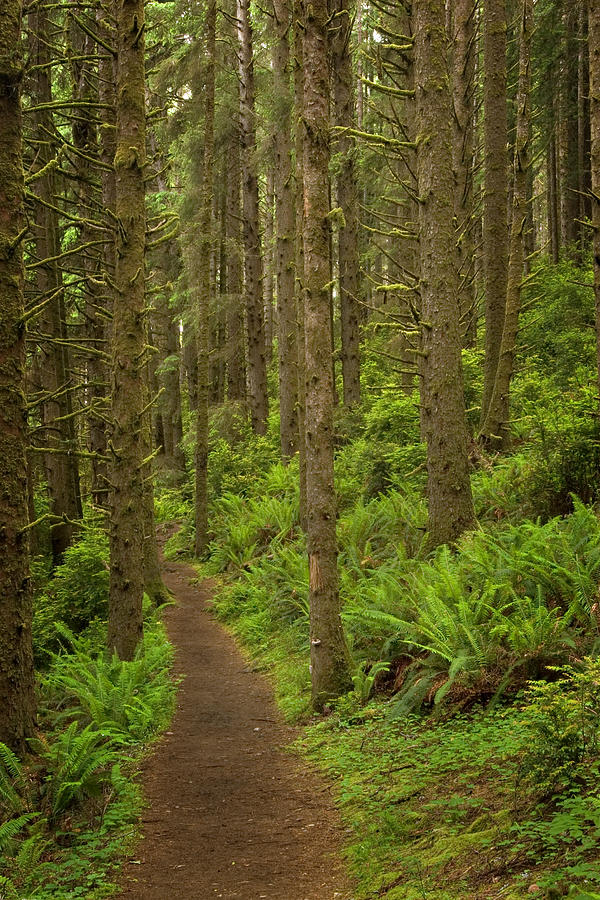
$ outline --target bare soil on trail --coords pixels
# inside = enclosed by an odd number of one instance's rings
[[[143,769],[143,783],[148,805],[143,820],[143,837],[134,857],[124,862],[120,900],[234,900],[351,900],[351,891],[340,856],[341,840],[340,827],[327,784],[284,749],[294,737],[294,730],[280,721],[267,680],[249,668],[230,637],[214,619],[207,604],[211,586],[192,583],[197,576],[193,569],[178,563],[164,562],[163,579],[178,603],[166,611],[167,630],[176,648],[176,670],[184,679],[179,689],[177,711],[172,725]]]

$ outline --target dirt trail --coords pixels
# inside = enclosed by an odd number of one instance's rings
[[[294,737],[294,731],[280,721],[267,680],[250,670],[229,636],[216,624],[207,607],[209,587],[191,585],[195,570],[180,564],[164,563],[164,580],[179,602],[166,612],[167,629],[177,649],[176,669],[184,678],[172,727],[144,769],[143,783],[149,804],[143,819],[144,837],[133,860],[125,861],[121,900],[210,900],[214,898],[257,900],[350,900],[351,893],[341,861],[339,825],[328,787],[283,748]]]

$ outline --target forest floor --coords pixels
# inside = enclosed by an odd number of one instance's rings
[[[143,820],[143,836],[134,856],[124,862],[121,900],[232,900],[350,900],[351,891],[341,858],[342,833],[328,785],[287,749],[296,731],[283,723],[276,708],[269,683],[243,659],[233,640],[211,616],[209,583],[197,583],[196,571],[182,563],[164,562],[164,581],[177,603],[167,609],[165,618],[169,635],[176,648],[176,674],[182,678],[174,721],[143,769],[143,785],[148,804]]]

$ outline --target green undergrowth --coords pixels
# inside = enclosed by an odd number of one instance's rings
[[[124,855],[133,852],[144,801],[136,777],[141,759],[151,742],[167,726],[174,709],[175,683],[171,675],[172,651],[158,613],[145,601],[144,639],[132,661],[122,661],[104,651],[107,582],[103,533],[89,526],[67,554],[52,578],[43,579],[42,561],[38,562],[34,638],[39,670],[38,733],[30,742],[28,758],[21,762],[7,747],[0,743],[0,896],[5,900],[45,900],[81,897],[90,900],[111,896],[115,889],[113,876]]]
[[[384,897],[388,900],[485,900],[538,896],[547,900],[565,897],[590,900],[600,892],[600,803],[596,794],[600,759],[598,748],[599,663],[589,661],[579,674],[569,670],[556,683],[538,683],[510,707],[476,708],[447,720],[413,715],[392,719],[381,700],[362,707],[352,695],[339,701],[330,717],[306,730],[298,746],[333,782],[344,823],[352,835],[346,854],[360,900]]]
[[[300,527],[296,462],[287,467],[276,462],[255,475],[240,494],[227,491],[212,499],[212,542],[201,572],[218,579],[215,613],[240,640],[255,667],[274,673],[278,701],[285,715],[308,726],[299,747],[336,782],[336,796],[350,834],[348,861],[357,882],[357,900],[392,900],[559,897],[593,900],[600,891],[600,811],[595,794],[600,759],[596,736],[600,674],[596,660],[600,646],[600,523],[587,482],[595,468],[595,423],[589,418],[586,393],[572,418],[554,419],[551,397],[542,423],[533,403],[535,372],[517,395],[521,419],[517,453],[501,458],[474,457],[472,481],[479,527],[452,547],[428,552],[422,447],[414,429],[414,398],[380,400],[341,428],[336,460],[340,592],[343,624],[352,656],[354,691],[316,725],[310,715],[308,572],[305,539]],[[359,432],[367,422],[370,431],[374,453]],[[391,429],[401,446],[383,440]]]

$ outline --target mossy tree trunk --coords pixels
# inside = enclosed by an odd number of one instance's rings
[[[102,111],[103,121],[99,130],[85,108],[76,109],[72,127],[74,144],[80,152],[76,158],[78,177],[76,192],[80,210],[86,210],[80,231],[82,246],[90,245],[98,236],[97,225],[93,222],[99,204],[114,213],[114,173],[103,166],[111,166],[114,158],[115,57],[105,52],[98,61],[98,87],[95,91],[96,66],[93,57],[95,46],[94,40],[73,22],[71,43],[73,54],[72,75],[78,99],[87,102],[98,101],[106,106]],[[109,371],[105,353],[108,334],[107,320],[111,309],[109,281],[102,277],[110,272],[110,279],[114,278],[114,242],[112,238],[113,222],[105,216],[103,223],[110,238],[102,249],[95,247],[83,251],[82,267],[85,278],[85,334],[91,350],[86,366],[86,390],[88,407],[88,449],[94,456],[91,460],[91,492],[94,504],[107,508],[109,494],[105,458],[107,447],[107,412],[109,404],[107,386]],[[100,6],[96,14],[96,26],[103,40],[112,43],[112,33],[106,26],[106,9]],[[102,163],[100,187],[98,185],[98,160]]]
[[[108,644],[123,659],[131,659],[142,636],[143,560],[144,556],[142,510],[144,499],[143,471],[145,382],[144,371],[146,364],[145,333],[145,198],[144,179],[146,163],[145,128],[144,0],[117,0],[116,32],[117,50],[117,103],[115,168],[116,178],[116,214],[118,222],[116,240],[115,297],[112,333],[112,371],[111,386],[113,431],[110,449],[112,460],[111,470],[110,577]]]
[[[205,553],[208,543],[208,466],[209,344],[209,325],[211,286],[211,239],[214,139],[215,66],[216,2],[210,0],[207,10],[206,35],[206,76],[204,80],[204,148],[198,243],[191,251],[197,258],[192,269],[198,282],[194,285],[197,301],[195,310],[198,369],[198,387],[196,417],[196,436],[195,459],[196,471],[195,494],[195,554],[200,557]]]
[[[292,110],[290,56],[290,32],[292,25],[291,9],[288,0],[272,0],[277,35],[273,57],[274,93],[277,99],[275,140],[274,146],[276,213],[276,267],[277,289],[279,389],[281,454],[284,461],[290,460],[298,448],[298,349],[295,292],[295,196],[292,167]]]
[[[562,7],[562,23],[558,102],[559,121],[558,126],[558,158],[560,193],[560,233],[562,248],[577,256],[581,227],[578,221],[579,208],[578,123],[578,65],[579,47],[578,32],[579,4],[578,0],[571,0]]]
[[[352,26],[352,16],[348,0],[333,0],[331,7],[332,22],[330,28],[331,38],[335,125],[340,129],[336,148],[339,155],[339,169],[337,177],[337,204],[341,209],[343,218],[340,225],[338,239],[338,253],[343,399],[345,407],[357,406],[360,402],[360,333],[358,219],[358,200],[355,167],[356,141],[348,132],[356,127],[354,77],[351,48]]]
[[[417,167],[420,204],[419,222],[421,319],[422,337],[421,343],[422,425],[427,444],[429,519],[429,539],[432,546],[453,542],[475,523],[468,467],[466,422],[461,359],[461,337],[457,296],[456,239],[454,224],[454,181],[452,169],[452,106],[448,72],[448,42],[446,29],[444,0],[416,0],[413,4],[417,138]]]
[[[460,308],[464,347],[475,347],[477,335],[477,313],[474,283],[474,205],[473,193],[475,94],[476,20],[477,9],[475,0],[454,0],[452,8],[451,37],[453,48],[452,60],[454,116],[453,121],[453,162],[456,180],[455,191],[455,213],[458,231],[457,240]]]
[[[248,350],[247,360],[248,372],[248,400],[253,431],[258,434],[266,433],[268,410],[266,353],[262,288],[263,266],[259,220],[259,201],[257,163],[253,41],[249,0],[237,0],[237,11],[239,54],[241,153],[245,274],[246,319]]]
[[[294,0],[293,10],[294,28],[294,121],[296,211],[295,268],[295,297],[297,336],[298,372],[299,494],[299,511],[301,527],[307,530],[306,431],[306,377],[305,372],[306,350],[304,314],[304,208],[303,204],[304,176],[303,123],[304,91],[303,52],[303,32],[302,28],[304,16],[303,0]]]
[[[23,75],[21,44],[21,26],[22,6],[20,0],[0,0],[0,514],[0,740],[18,752],[25,752],[27,738],[33,734],[36,707],[35,698],[32,643],[32,607],[27,523],[28,517],[26,446],[27,442],[26,425],[27,407],[25,393],[25,328],[22,321],[24,312],[24,276],[22,241],[26,224],[25,217],[22,154],[21,86]]]
[[[598,378],[598,387],[600,395],[600,6],[596,3],[589,3],[589,71],[590,93],[591,149],[592,213],[593,239],[594,277],[595,311]]]
[[[240,197],[241,183],[239,133],[235,130],[228,155],[227,184],[227,214],[226,219],[227,241],[227,274],[228,296],[227,325],[227,399],[246,404],[246,372],[244,332],[242,237],[241,230],[241,201]]]
[[[530,164],[531,121],[530,112],[530,65],[533,18],[533,0],[522,0],[520,38],[519,79],[516,115],[516,134],[514,154],[514,177],[507,296],[504,326],[495,383],[486,418],[481,433],[482,441],[489,446],[506,450],[510,447],[510,385],[513,373],[521,303],[521,288],[524,271],[525,232],[528,224],[528,183]]]
[[[56,208],[57,178],[52,164],[55,154],[52,138],[56,131],[49,107],[52,102],[50,43],[50,23],[47,10],[39,6],[30,15],[31,53],[36,69],[31,87],[37,107],[32,116],[36,149],[33,167],[39,175],[33,185],[38,202],[34,206],[35,282],[39,301],[48,301],[42,315],[43,331],[48,338],[40,343],[41,379],[46,399],[41,403],[42,442],[49,450],[44,459],[51,513],[64,520],[51,527],[51,545],[54,565],[61,564],[64,552],[73,541],[73,523],[82,515],[77,457],[67,452],[75,448],[75,432],[72,414],[72,383],[69,351],[66,342],[67,335],[64,290],[58,257],[60,253],[60,236],[58,212]]]
[[[503,328],[507,285],[508,251],[508,225],[507,206],[508,202],[507,129],[506,20],[506,0],[484,0],[483,17],[484,71],[484,191],[483,260],[485,291],[485,348],[484,381],[481,416],[481,424],[485,419],[495,380]]]
[[[307,537],[310,577],[310,622],[312,699],[314,708],[320,711],[327,702],[351,686],[348,665],[348,653],[341,624],[337,566],[336,509],[333,464],[333,390],[331,356],[331,325],[329,295],[330,276],[328,171],[329,159],[329,81],[327,39],[328,14],[326,0],[314,0],[306,6],[303,43],[304,101],[303,120],[304,293],[306,414],[306,469],[308,526]]]

